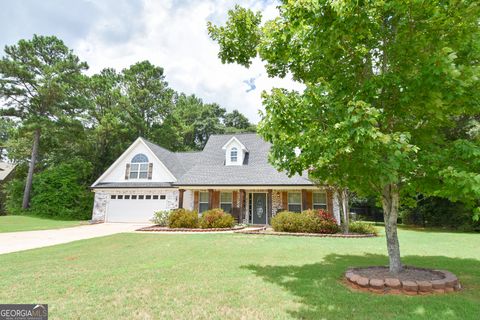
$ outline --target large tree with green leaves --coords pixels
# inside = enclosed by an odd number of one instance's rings
[[[174,91],[168,87],[168,83],[166,82],[163,68],[154,65],[147,61],[141,61],[123,70],[121,81],[122,90],[125,95],[125,108],[128,113],[128,117],[129,126],[135,129],[135,135],[151,139],[155,134],[155,130],[159,128],[164,120],[171,111],[173,104]]]
[[[15,116],[21,119],[22,125],[26,127],[32,132],[32,144],[30,162],[23,200],[23,208],[27,208],[29,204],[32,181],[40,143],[42,132],[52,124],[69,122],[70,118],[78,115],[78,109],[83,108],[83,101],[80,90],[83,77],[81,72],[89,67],[83,62],[60,40],[53,36],[40,36],[34,35],[31,40],[21,40],[15,45],[5,46],[5,54],[0,61],[0,98],[4,100],[9,109],[2,111],[3,115]]]
[[[324,0],[290,1],[281,1],[278,17],[262,24],[261,14],[239,7],[228,12],[229,18],[224,26],[208,25],[210,36],[220,44],[219,58],[225,63],[235,62],[248,67],[252,59],[258,56],[263,60],[269,76],[284,77],[289,74],[307,87],[301,92],[276,89],[263,94],[264,114],[258,130],[272,144],[271,159],[275,167],[293,173],[308,169],[312,177],[333,185],[344,186],[361,193],[379,195],[383,207],[390,269],[394,274],[402,270],[397,232],[397,218],[401,195],[414,192],[439,195],[457,200],[469,200],[473,203],[480,197],[479,146],[477,137],[459,123],[471,121],[480,114],[480,26],[479,22],[480,8],[478,1],[408,1],[402,0],[330,1]],[[457,135],[449,134],[455,128]]]

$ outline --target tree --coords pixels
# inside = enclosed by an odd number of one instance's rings
[[[121,86],[126,98],[124,101],[125,107],[129,116],[128,120],[130,128],[135,128],[135,135],[142,136],[148,139],[155,135],[154,131],[159,127],[170,112],[173,105],[174,90],[168,88],[168,84],[165,80],[164,72],[163,68],[154,65],[147,61],[143,61],[137,63],[122,71]]]
[[[31,40],[21,40],[15,45],[5,47],[5,55],[0,62],[0,98],[5,99],[8,110],[2,110],[4,115],[16,116],[21,119],[23,125],[29,128],[33,133],[30,163],[26,182],[22,207],[28,209],[32,183],[41,137],[42,129],[53,123],[64,121],[67,117],[78,115],[77,109],[83,105],[78,101],[82,98],[78,94],[79,84],[82,80],[82,71],[88,68],[87,64],[83,62],[68,49],[62,41],[53,36],[40,36],[34,35]]]
[[[221,119],[225,116],[226,110],[215,103],[210,104],[206,104],[199,98],[194,95],[179,94],[176,100],[175,107],[173,114],[177,122],[182,133],[183,141],[182,145],[184,150],[199,150],[203,148],[211,134],[216,134],[223,133],[225,128],[221,122]]]
[[[126,98],[121,91],[122,77],[114,69],[106,68],[99,73],[94,75],[89,78],[86,94],[89,102],[87,115],[85,125],[88,131],[89,143],[87,148],[90,154],[89,158],[93,165],[93,176],[97,177],[113,163],[118,157],[136,137],[131,127],[126,123],[128,117],[124,108]]]
[[[264,114],[259,127],[260,134],[272,144],[271,156],[275,166],[291,174],[308,169],[311,177],[333,185],[349,186],[351,190],[360,194],[378,194],[383,207],[390,271],[396,274],[402,270],[397,232],[398,209],[402,194],[414,192],[431,193],[454,199],[475,201],[480,196],[479,151],[478,141],[459,138],[446,133],[449,128],[465,131],[466,127],[457,127],[458,119],[479,117],[480,26],[478,20],[480,9],[478,1],[439,1],[419,2],[399,0],[385,1],[320,1],[282,1],[278,17],[261,24],[261,14],[237,7],[229,12],[226,26],[208,25],[209,35],[220,44],[219,58],[224,62],[236,62],[248,67],[257,54],[264,62],[268,75],[284,77],[288,74],[306,86],[303,92],[274,89],[269,93],[263,93]]]
[[[6,117],[5,118],[1,117],[0,118],[0,161],[4,159],[7,143],[10,138],[16,127],[15,122],[10,119]]]
[[[224,119],[224,126],[239,129],[246,129],[250,127],[251,127],[251,125],[248,119],[242,114],[237,110],[233,110],[232,112],[228,113],[225,114]]]

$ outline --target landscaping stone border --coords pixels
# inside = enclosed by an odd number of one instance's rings
[[[154,226],[150,226],[141,228],[136,230],[136,231],[157,232],[193,232],[197,233],[202,232],[200,233],[210,232],[231,231],[241,230],[245,228],[245,226],[236,226],[232,228],[210,228],[206,229],[198,228],[173,228],[163,227],[156,225]]]
[[[426,281],[402,280],[393,277],[383,279],[373,278],[368,278],[356,273],[356,270],[368,268],[379,268],[377,267],[349,268],[345,274],[346,283],[351,287],[355,289],[381,294],[396,294],[415,295],[438,294],[448,293],[461,290],[461,285],[456,276],[451,272],[444,270],[438,270],[406,266],[403,268],[408,268],[432,272],[438,274],[443,277],[442,279]]]
[[[245,229],[247,230],[236,231],[236,233],[246,234],[269,235],[286,236],[309,237],[321,237],[342,238],[365,238],[376,237],[376,234],[343,234],[339,233],[333,234],[306,233],[279,232],[266,230],[266,228],[262,228],[257,230],[253,230]]]

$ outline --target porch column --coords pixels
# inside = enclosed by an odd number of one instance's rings
[[[183,208],[183,204],[184,194],[185,190],[183,189],[179,189],[179,195],[178,204],[178,208]]]
[[[267,198],[267,208],[268,206],[267,215],[267,221],[269,225],[270,223],[270,221],[273,214],[272,201],[272,189],[268,189]]]
[[[239,195],[240,203],[240,204],[239,223],[243,223],[244,218],[246,217],[245,210],[245,197],[246,193],[244,189],[240,189]]]

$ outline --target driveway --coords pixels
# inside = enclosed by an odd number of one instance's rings
[[[125,232],[131,232],[147,225],[136,223],[101,223],[103,224],[86,225],[59,229],[17,232],[5,233],[0,233],[0,254],[13,252],[37,248],[55,245],[79,240],[105,236]]]

